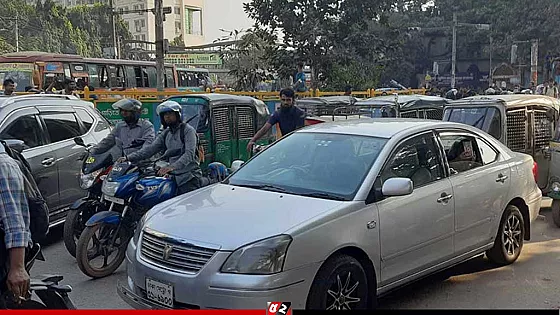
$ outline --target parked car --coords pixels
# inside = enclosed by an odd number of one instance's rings
[[[95,144],[102,140],[111,130],[110,124],[94,107],[92,103],[83,101],[74,96],[50,94],[37,94],[0,98],[0,139],[6,140],[15,139],[23,141],[22,154],[28,160],[39,188],[47,202],[50,212],[50,222],[52,227],[64,222],[68,208],[75,201],[85,196],[87,191],[80,188],[78,181],[82,163],[78,158],[84,153],[84,148],[75,144],[74,137],[81,136],[86,144]]]
[[[524,241],[530,239],[532,222],[538,216],[542,195],[535,181],[534,162],[531,156],[513,152],[493,137],[476,128],[462,124],[430,120],[381,118],[312,125],[290,134],[257,154],[223,182],[167,201],[155,207],[144,216],[127,250],[127,284],[118,284],[118,292],[123,299],[135,308],[260,309],[269,301],[288,301],[296,309],[352,309],[375,308],[377,297],[422,277],[485,253],[489,260],[502,265],[513,263],[520,255]]]

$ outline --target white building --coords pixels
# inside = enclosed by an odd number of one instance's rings
[[[204,43],[203,26],[202,22],[203,18],[203,0],[163,0],[164,7],[172,7],[172,13],[166,15],[166,19],[164,22],[164,38],[171,42],[176,38],[182,36],[184,42],[187,46],[196,45],[200,45]],[[129,29],[135,40],[155,42],[155,16],[151,12],[147,13],[123,13],[122,18],[129,25]],[[150,9],[154,7],[154,0],[113,0],[116,10],[124,12],[128,10],[133,10]]]

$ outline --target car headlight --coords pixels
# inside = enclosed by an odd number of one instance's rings
[[[133,235],[133,240],[134,244],[138,244],[139,238],[140,235],[146,220],[146,217],[147,213],[143,215],[138,224],[135,230],[134,237]]]
[[[103,194],[110,196],[114,196],[120,184],[119,182],[114,182],[105,180],[102,185],[102,190]]]
[[[87,189],[91,188],[95,182],[95,181],[98,176],[102,171],[101,169],[99,170],[98,170],[88,174],[85,174],[81,173],[80,182],[80,184],[81,188],[86,190]]]
[[[238,249],[231,254],[221,268],[221,272],[227,273],[250,274],[271,274],[278,273],[282,271],[288,247],[293,239],[288,235],[280,235],[274,237],[259,241],[245,246]]]
[[[551,190],[558,193],[559,191],[560,193],[560,183],[558,182],[553,182],[551,186]]]

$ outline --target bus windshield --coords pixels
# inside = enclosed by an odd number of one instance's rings
[[[0,66],[0,86],[3,85],[3,80],[10,79],[14,81],[16,85],[16,91],[21,92],[25,91],[25,88],[29,86],[33,86],[32,80],[33,76],[33,64],[29,63],[2,63]],[[2,90],[5,88],[2,86]]]

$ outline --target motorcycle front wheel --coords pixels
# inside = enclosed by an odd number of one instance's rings
[[[64,224],[63,235],[64,243],[67,250],[73,257],[76,257],[76,245],[85,227],[86,222],[96,213],[96,208],[90,203],[84,203],[77,209],[73,210],[69,210]]]
[[[112,274],[121,264],[125,257],[126,248],[131,237],[124,227],[112,224],[101,223],[94,226],[86,227],[79,238],[77,245],[76,255],[78,266],[83,273],[92,278],[101,278]]]

